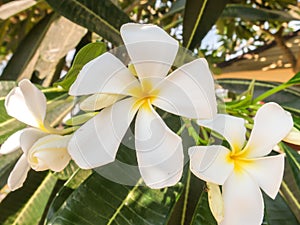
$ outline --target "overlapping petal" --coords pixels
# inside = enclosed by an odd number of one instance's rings
[[[73,135],[69,143],[68,150],[72,158],[80,167],[85,169],[98,167],[108,163],[114,161],[119,145],[129,126],[138,108],[133,106],[136,100],[133,98],[128,98],[114,104],[114,105],[104,109],[78,129]]]
[[[248,174],[246,172],[242,173],[232,173],[223,186],[222,192],[224,203],[224,220],[219,225],[257,225],[262,224],[263,217],[264,213],[264,206],[262,194],[258,186]]]
[[[82,101],[79,108],[85,111],[96,111],[106,107],[110,106],[119,100],[125,97],[123,96],[125,95],[109,94],[95,94]]]
[[[232,172],[234,167],[234,164],[228,160],[228,155],[230,152],[228,149],[222,146],[212,145],[214,146],[196,146],[189,148],[190,164],[190,168],[194,175],[195,175],[201,179],[210,182],[221,185],[223,185],[226,180]]]
[[[20,144],[20,137],[23,132],[23,129],[16,132],[9,137],[8,138],[1,146],[0,150],[0,154],[8,154],[13,152],[21,147]]]
[[[56,172],[62,171],[68,164],[71,158],[67,150],[68,143],[71,137],[70,135],[65,136],[57,135],[48,135],[41,138],[35,142],[28,153],[27,159],[30,164],[31,168],[37,171],[41,171],[50,169]]]
[[[259,157],[267,155],[271,152],[273,147],[285,137],[291,130],[293,126],[293,120],[291,114],[285,110],[277,104],[272,102],[273,103],[267,103],[258,110],[256,115],[254,119],[254,126],[249,139],[245,148],[245,154],[249,157]]]
[[[160,188],[174,185],[180,180],[183,168],[183,151],[181,138],[170,130],[149,103],[145,103],[140,109],[137,115],[135,126],[135,132],[137,157],[140,171],[146,185],[152,188]]]
[[[24,129],[20,137],[21,148],[26,156],[27,154],[35,142],[41,138],[47,135],[47,133],[43,132],[38,129],[32,128],[28,128]]]
[[[9,176],[7,184],[11,191],[13,191],[23,186],[24,181],[25,182],[27,175],[27,174],[30,169],[30,167],[27,161],[26,156],[27,155],[23,154],[22,155],[17,162],[14,167]]]
[[[195,118],[210,119],[216,115],[217,109],[216,99],[214,91],[214,84],[213,79],[208,67],[207,62],[203,59],[197,59],[182,66],[169,75],[163,82],[157,86],[159,93],[157,98],[153,102],[154,105],[164,110],[172,113],[178,115],[190,118]]]
[[[245,164],[244,168],[261,188],[265,191],[264,192],[274,199],[276,196],[279,190],[283,176],[284,168],[284,156],[283,154],[279,154],[279,155],[260,158],[253,159],[252,163]]]
[[[290,130],[289,134],[282,140],[288,143],[290,143],[296,145],[300,145],[300,131],[294,127],[293,127],[291,131]]]
[[[75,96],[82,95],[86,95],[98,93],[123,94],[127,94],[128,89],[134,86],[138,86],[139,84],[136,78],[132,75],[128,69],[120,60],[110,53],[105,53],[86,64],[80,72],[77,78],[69,90],[69,94]]]
[[[34,127],[39,127],[43,128],[43,125],[46,113],[46,99],[43,93],[30,82],[30,81],[26,79],[19,82],[19,87],[15,87],[7,96],[5,100],[5,107],[8,114],[22,122]]]
[[[229,143],[230,144],[232,149],[240,150],[243,148],[245,141],[245,136],[246,132],[245,123],[244,119],[224,114],[219,114],[212,120],[198,120],[197,123],[202,126],[206,127],[221,134]]]
[[[138,76],[140,79],[145,78],[150,76],[155,77],[162,77],[166,76],[168,72],[172,65],[177,53],[178,49],[178,42],[174,39],[166,32],[162,29],[155,25],[137,24],[129,23],[122,26],[120,32],[125,45],[132,62],[133,63]]]
[[[207,189],[208,199],[209,205],[211,212],[218,223],[220,223],[224,218],[224,204],[223,199],[219,185],[218,185],[214,183],[207,182],[206,184],[208,191]]]

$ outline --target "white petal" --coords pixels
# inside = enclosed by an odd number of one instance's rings
[[[15,165],[9,176],[8,181],[8,187],[9,187],[11,191],[13,191],[23,186],[24,181],[25,182],[27,175],[27,174],[30,169],[30,167],[27,161],[25,154],[23,154],[19,159]]]
[[[129,23],[121,26],[121,35],[129,55],[139,78],[152,77],[162,77],[166,76],[175,59],[178,49],[178,42],[162,29],[156,25],[144,24],[137,24]]]
[[[224,204],[223,199],[219,185],[213,183],[207,182],[206,185],[208,189],[207,191],[208,195],[208,199],[209,205],[211,212],[218,223],[219,223],[223,220],[224,216]]]
[[[99,110],[106,107],[110,106],[122,98],[124,98],[124,95],[108,94],[95,94],[82,101],[79,108],[85,111],[94,111]]]
[[[43,127],[43,123],[45,118],[46,112],[46,99],[43,93],[30,82],[30,81],[26,79],[19,82],[19,87],[15,87],[7,96],[5,100],[5,106],[8,114],[22,122],[34,127]]]
[[[283,109],[282,107],[275,103],[267,103],[258,110],[256,115],[254,119],[254,126],[252,131],[248,142],[245,148],[246,154],[247,152],[247,157],[259,157],[264,156],[270,153],[273,147],[283,139],[291,130],[293,126],[293,120],[291,114]]]
[[[290,143],[296,145],[300,145],[300,131],[297,129],[293,127],[291,131],[290,130],[289,134],[282,140],[288,143]]]
[[[219,225],[261,225],[263,220],[264,212],[264,206],[262,194],[258,186],[251,178],[247,173],[241,173],[237,174],[233,173],[232,174],[225,183],[223,187],[224,211],[224,220]]]
[[[266,157],[262,158],[253,159],[252,163],[248,163],[244,165],[243,169],[245,169],[258,184],[264,191],[267,194],[272,198],[275,199],[276,196],[278,192],[282,181],[284,169],[284,155],[282,154],[278,154],[280,155]]]
[[[127,94],[127,90],[133,86],[139,85],[137,80],[130,72],[120,60],[110,53],[105,53],[86,64],[80,72],[77,78],[70,88],[69,93],[71,95],[77,96],[80,95],[86,95],[98,93],[124,94]]]
[[[180,180],[183,169],[183,155],[182,142],[181,138],[171,131],[164,122],[149,104],[145,103],[140,109],[137,115],[135,126],[135,144],[140,172],[147,186],[156,189],[174,185]]]
[[[16,132],[9,137],[7,139],[1,146],[0,150],[0,154],[8,154],[12,152],[13,152],[21,147],[20,144],[20,137],[23,132],[24,129],[23,129]]]
[[[243,147],[245,142],[245,136],[246,132],[245,123],[244,119],[228,115],[222,114],[217,114],[217,116],[212,120],[198,120],[197,123],[201,126],[203,126],[215,131],[223,136],[228,141],[231,146],[232,149],[241,150],[242,150]]]
[[[190,164],[190,168],[194,175],[203,180],[217,184],[223,185],[226,180],[233,171],[234,165],[228,158],[228,154],[231,152],[226,148],[222,146],[216,145],[212,146],[196,146],[189,148]]]
[[[164,110],[172,113],[178,115],[190,118],[212,119],[217,114],[217,107],[214,89],[214,82],[211,74],[208,68],[207,62],[203,59],[197,59],[177,69],[164,80],[157,88],[159,92],[157,98],[151,103],[154,105]]]
[[[25,154],[26,155],[35,142],[39,139],[47,135],[47,133],[46,133],[34,128],[25,128],[20,136],[20,142],[21,148]]]
[[[39,171],[47,170],[49,169],[58,172],[62,171],[68,164],[71,158],[67,150],[68,143],[71,137],[70,135],[65,136],[55,135],[48,135],[41,138],[37,141],[33,145],[28,153],[27,159],[32,169]]]
[[[127,98],[127,99],[120,101],[109,107],[102,110],[93,118],[87,122],[74,133],[69,143],[68,150],[73,160],[77,163],[79,167],[86,169],[98,167],[114,161],[119,145],[129,126],[138,108],[134,107],[135,99],[131,98]]]

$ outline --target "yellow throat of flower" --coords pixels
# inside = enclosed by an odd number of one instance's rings
[[[228,153],[227,158],[226,158],[228,163],[233,163],[234,165],[234,172],[239,173],[243,172],[244,168],[253,162],[252,161],[252,160],[247,158],[247,153],[246,149],[242,149],[242,150],[235,148],[233,148],[231,152]]]
[[[150,105],[157,97],[159,93],[159,90],[155,89],[153,86],[152,82],[148,80],[142,80],[140,83],[140,85],[129,90],[129,93],[137,99],[134,105],[134,108],[138,108],[142,107],[145,109],[149,109]]]

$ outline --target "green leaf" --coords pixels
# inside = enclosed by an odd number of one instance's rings
[[[97,112],[87,112],[89,113],[80,114],[82,115],[75,116],[69,119],[65,122],[65,124],[71,126],[75,126],[80,125],[86,122],[97,114]]]
[[[22,151],[20,150],[7,155],[1,155],[0,158],[0,189],[1,189],[6,185],[8,177],[10,173],[13,168],[15,163],[19,157],[22,153]]]
[[[180,184],[173,187],[161,190],[156,190],[150,189],[144,186],[138,186],[142,184],[140,181],[135,187],[126,186],[107,180],[96,173],[94,173],[77,189],[73,192],[55,213],[48,219],[46,224],[75,224],[73,225],[95,224],[95,220],[99,224],[120,224],[124,225],[143,224],[151,224],[156,225],[165,224],[168,220],[168,216],[171,211],[181,189],[182,189]]]
[[[215,23],[218,18],[223,10],[228,0],[218,1],[220,0],[187,0],[185,7],[183,25],[183,46],[189,49],[193,49],[199,45],[200,45],[201,41],[207,33]]]
[[[70,162],[63,170],[59,172],[55,172],[53,175],[56,177],[61,180],[67,180],[77,171],[79,167],[77,165],[74,161],[70,161]]]
[[[290,80],[285,83],[285,84],[290,86],[291,85],[296,85],[300,84],[300,72],[299,72],[293,76]]]
[[[62,15],[74,22],[87,28],[91,31],[96,33],[116,45],[118,45],[122,43],[119,30],[122,24],[130,22],[130,18],[120,9],[116,6],[110,1],[106,0],[63,0],[59,1],[55,0],[46,0],[53,9]]]
[[[29,33],[21,42],[11,58],[8,62],[7,66],[5,67],[1,76],[0,77],[1,80],[17,80],[24,71],[25,71],[39,46],[48,29],[50,25],[58,16],[54,14],[49,14],[42,19]],[[26,74],[26,78],[31,78],[31,74]]]
[[[284,151],[286,154],[287,160],[289,164],[295,179],[297,185],[300,191],[300,156],[297,151],[291,148],[288,145],[284,144],[280,145],[283,147]]]
[[[283,198],[278,194],[275,199],[275,200],[272,199],[266,195],[264,195],[265,209],[265,217],[264,219],[268,225],[298,225],[298,223],[295,217],[288,206],[287,205]]]
[[[272,102],[270,101],[276,102],[282,106],[289,111],[296,115],[300,115],[299,111],[300,99],[300,91],[297,89],[290,87],[289,88],[285,88],[285,89],[275,93],[272,95],[266,98],[264,101],[268,102]],[[217,82],[219,84],[224,88],[235,92],[239,94],[247,90],[252,80],[240,79],[218,79]],[[261,81],[255,81],[254,92],[254,98],[271,89],[277,87],[281,84],[278,83],[274,83]]]
[[[1,202],[0,207],[1,212],[0,217],[0,223],[4,225],[31,224],[37,224],[42,216],[48,200],[54,187],[57,179],[47,172],[38,172],[30,171],[26,180],[22,188],[8,194],[8,196]]]
[[[224,10],[221,15],[222,18],[241,18],[246,21],[276,21],[285,22],[293,20],[298,20],[298,18],[293,16],[286,11],[273,10],[261,8],[254,8],[250,6],[238,4],[228,4]]]
[[[55,85],[58,85],[62,87],[66,90],[69,90],[70,87],[76,79],[80,71],[85,64],[104,53],[106,51],[106,47],[105,43],[101,42],[94,42],[96,43],[91,43],[87,45],[80,49],[75,58],[72,66],[62,81],[55,83]]]
[[[217,225],[217,223],[212,214],[209,207],[208,199],[208,195],[206,191],[202,191],[202,193],[200,197],[194,213],[191,224],[189,225]]]

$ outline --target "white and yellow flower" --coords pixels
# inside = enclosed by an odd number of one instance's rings
[[[214,120],[208,121],[198,121],[200,125],[207,127],[223,135],[229,143],[231,150],[223,146],[218,145],[206,146],[194,146],[189,149],[190,160],[190,169],[199,178],[222,186],[222,193],[224,204],[224,219],[218,224],[225,225],[261,225],[264,213],[264,206],[262,194],[260,188],[268,195],[274,199],[278,192],[282,180],[284,168],[284,154],[264,157],[270,153],[273,147],[285,137],[289,133],[293,126],[293,121],[291,115],[275,103],[267,103],[258,110],[254,120],[254,126],[248,141],[245,146],[245,134],[246,130],[243,119],[227,115],[218,114]]]
[[[129,24],[122,25],[121,34],[131,61],[128,69],[120,60],[110,53],[105,53],[85,65],[75,82],[71,87],[69,93],[76,96],[93,94],[80,107],[86,110],[102,110],[93,118],[76,131],[70,142],[68,149],[72,157],[81,168],[95,168],[114,161],[121,141],[136,113],[135,132],[135,145],[140,172],[146,184],[153,188],[160,188],[172,185],[178,182],[181,176],[183,167],[183,155],[181,138],[170,130],[154,109],[152,105],[174,114],[190,118],[209,119],[216,115],[216,102],[214,90],[214,83],[206,61],[202,59],[197,59],[182,66],[167,76],[178,50],[178,42],[167,34],[164,30],[154,25]]]
[[[23,152],[22,156],[19,158],[8,179],[8,187],[12,190],[16,190],[22,186],[27,176],[28,171],[31,168],[37,171],[47,170],[49,169],[58,172],[64,169],[71,159],[67,151],[67,146],[71,136],[63,136],[59,135],[60,131],[49,126],[45,121],[47,103],[44,94],[28,80],[23,80],[19,82],[19,86],[12,89],[5,99],[5,107],[9,115],[31,126],[30,128],[26,128],[19,131],[10,136],[2,145],[0,150],[0,154],[8,154],[21,148]]]

